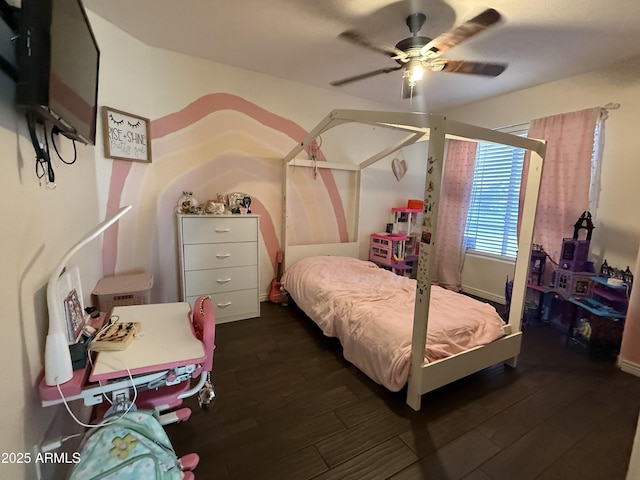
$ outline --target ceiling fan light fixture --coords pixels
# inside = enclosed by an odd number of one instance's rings
[[[423,79],[425,71],[425,67],[421,61],[413,59],[407,65],[403,73],[403,76],[406,80],[409,86],[413,87]]]
[[[339,37],[361,47],[383,54],[396,62],[398,66],[379,69],[333,82],[330,85],[339,86],[379,75],[402,70],[402,88],[403,98],[409,98],[422,89],[420,85],[427,69],[434,72],[445,72],[476,75],[487,77],[495,77],[501,74],[507,66],[506,64],[459,60],[451,60],[440,57],[443,53],[500,22],[501,16],[495,9],[489,8],[469,20],[433,38],[422,36],[419,32],[426,20],[426,15],[420,13],[410,14],[406,21],[411,33],[410,37],[401,40],[393,47],[369,41],[365,36],[354,30],[343,31]]]

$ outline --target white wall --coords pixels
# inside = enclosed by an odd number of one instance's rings
[[[56,415],[61,413],[61,408],[41,409],[36,388],[41,371],[44,342],[48,326],[46,302],[46,285],[55,265],[65,252],[99,221],[97,198],[95,192],[95,165],[92,147],[78,146],[78,157],[74,165],[68,166],[58,160],[54,162],[56,189],[40,186],[35,174],[35,156],[27,135],[26,121],[13,108],[14,84],[4,74],[0,74],[0,188],[0,217],[3,225],[0,240],[0,255],[3,272],[0,278],[0,292],[3,308],[0,347],[0,361],[2,365],[0,403],[3,414],[3,434],[0,439],[0,452],[33,452],[33,446],[52,426]],[[80,267],[84,285],[93,286],[101,274],[100,265],[94,260],[99,257],[100,243],[95,241],[73,259]],[[35,478],[35,465],[1,464],[0,478]],[[57,139],[63,155],[69,161],[73,155],[71,141],[64,139]],[[90,288],[84,291],[85,302],[90,294]],[[75,430],[70,425],[67,434]]]
[[[364,170],[362,176],[363,191],[361,196],[360,237],[361,246],[360,251],[360,258],[368,259],[370,233],[384,232],[387,223],[391,221],[391,207],[406,207],[409,199],[423,199],[426,168],[426,159],[428,142],[421,142],[402,149],[395,155],[386,158]],[[391,163],[394,157],[404,158],[407,166],[407,173],[398,181],[392,172]]]

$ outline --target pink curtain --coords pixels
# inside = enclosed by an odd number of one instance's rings
[[[543,167],[541,185],[535,221],[533,242],[542,245],[553,261],[558,261],[563,238],[571,237],[573,233],[573,226],[583,212],[589,208],[589,192],[591,180],[591,162],[594,146],[594,134],[600,109],[598,107],[534,120],[530,124],[528,136],[532,138],[546,140],[547,146]],[[526,174],[529,157],[528,151],[525,157],[520,202],[521,208],[526,184]]]
[[[443,287],[456,291],[461,290],[461,275],[464,259],[464,232],[471,194],[477,143],[457,140],[448,140],[448,149],[444,169],[443,180],[441,191],[436,235],[434,264],[432,269],[433,281]]]

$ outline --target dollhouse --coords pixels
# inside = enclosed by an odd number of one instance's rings
[[[558,265],[553,273],[551,286],[542,288],[536,281],[540,268],[536,270],[537,258],[533,252],[529,283],[529,287],[541,293],[539,313],[543,320],[565,331],[567,344],[578,346],[586,350],[590,355],[605,358],[614,357],[618,353],[622,336],[628,303],[628,297],[633,275],[627,275],[628,282],[607,275],[609,267],[604,263],[599,276],[595,273],[593,263],[588,260],[591,236],[594,226],[589,212],[584,212],[575,224],[572,237],[563,239]],[[585,239],[579,239],[579,232],[586,229]]]
[[[594,227],[590,212],[584,212],[574,225],[574,230],[572,238],[564,238],[563,240],[558,267],[555,271],[553,277],[553,285],[556,291],[567,298],[573,295],[582,296],[588,296],[592,280],[590,279],[595,275],[593,264],[588,259],[591,238]],[[586,230],[586,238],[579,240],[579,234],[582,229]]]
[[[392,271],[397,274],[415,278],[417,265],[419,244],[418,217],[422,212],[422,208],[396,208],[391,208],[391,223],[387,224],[386,233],[373,233],[370,237],[370,243],[369,260],[381,267]]]

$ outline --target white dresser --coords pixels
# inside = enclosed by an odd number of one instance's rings
[[[177,214],[179,248],[181,299],[192,304],[199,295],[211,295],[215,309],[216,323],[221,323],[260,316],[258,254],[259,215],[187,215]]]

